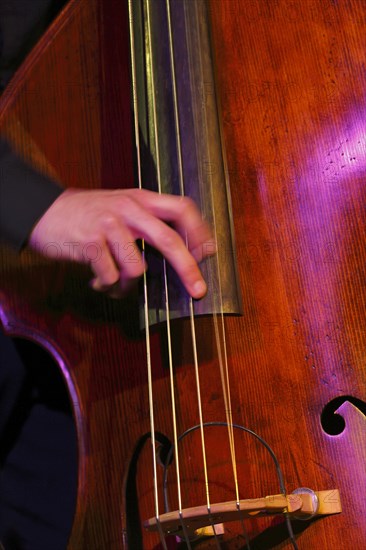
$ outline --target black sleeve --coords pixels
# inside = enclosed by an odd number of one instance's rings
[[[25,245],[31,230],[47,209],[62,192],[62,187],[33,169],[18,157],[4,140],[0,140],[0,239],[19,249]]]

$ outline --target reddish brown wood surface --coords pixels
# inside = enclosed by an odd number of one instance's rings
[[[343,513],[313,522],[293,524],[299,548],[361,549],[366,543],[365,504],[365,387],[366,311],[365,262],[365,178],[366,172],[364,27],[366,11],[362,1],[263,2],[259,0],[211,0],[212,31],[233,202],[239,267],[244,303],[244,317],[226,319],[226,324],[234,422],[257,431],[274,449],[283,470],[288,492],[305,485],[315,490],[338,488],[341,492]],[[79,497],[69,548],[126,548],[126,503],[122,487],[130,456],[139,438],[150,430],[147,393],[144,338],[135,327],[134,300],[115,302],[94,294],[86,287],[89,274],[25,254],[21,262],[5,252],[1,274],[2,320],[7,331],[34,339],[54,354],[68,382],[79,433]],[[125,36],[121,5],[116,1],[73,1],[13,83],[13,89],[2,100],[2,129],[42,168],[55,174],[65,185],[100,186],[132,184],[129,90],[126,75]],[[279,492],[275,471],[266,451],[252,437],[237,433],[236,440],[240,497],[253,498]],[[205,421],[225,421],[224,409],[212,320],[203,318],[196,323]],[[198,423],[189,326],[178,322],[173,329],[179,433]],[[235,499],[226,431],[222,428],[206,429],[211,500],[217,502]],[[201,505],[205,498],[198,432],[185,438],[180,450],[183,506]],[[171,413],[163,329],[152,338],[156,429],[172,438]],[[245,522],[252,549],[292,548],[282,518]],[[153,516],[151,450],[147,444],[138,463],[138,484],[141,519]],[[327,434],[320,423],[323,410],[333,399],[348,397],[340,407],[347,424],[337,436]],[[225,525],[223,548],[246,548],[246,540],[240,524]],[[152,549],[159,545],[159,537],[144,534],[143,548]],[[197,548],[217,548],[216,542],[211,539],[199,543]],[[175,487],[171,482],[171,509],[176,507]]]
[[[365,54],[362,41],[366,13],[364,3],[357,1],[333,2],[271,2],[231,0],[220,2],[212,0],[211,7],[218,79],[222,102],[223,122],[231,183],[239,261],[246,314],[243,321],[229,320],[230,348],[237,369],[239,355],[243,376],[238,388],[244,424],[254,425],[280,454],[288,486],[339,487],[344,513],[312,524],[298,538],[299,548],[361,548],[366,543],[366,524],[362,516],[365,499],[366,418],[362,412],[346,401],[341,408],[347,424],[342,434],[333,437],[325,433],[321,425],[322,411],[329,402],[339,396],[352,396],[365,401],[365,260],[366,152],[365,129]],[[259,544],[253,548],[273,547]]]

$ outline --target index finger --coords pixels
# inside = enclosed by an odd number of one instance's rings
[[[188,247],[197,262],[201,261],[205,257],[213,254],[216,250],[215,241],[208,223],[203,219],[201,213],[191,198],[164,194],[159,194],[146,190],[133,190],[139,192],[134,197],[140,204],[154,216],[162,220],[173,223],[183,240],[187,240]]]
[[[185,244],[181,236],[172,228],[163,221],[151,214],[137,203],[134,203],[125,214],[124,219],[127,223],[135,238],[142,238],[161,253],[176,271],[186,289],[192,297],[198,299],[203,297],[207,291],[207,287],[198,266],[197,262]]]
[[[160,220],[152,216],[150,219],[145,218],[148,223],[149,231],[142,230],[141,237],[163,255],[177,273],[189,294],[194,298],[198,299],[203,297],[207,291],[207,287],[197,263],[194,257],[188,249],[180,235],[170,227]]]

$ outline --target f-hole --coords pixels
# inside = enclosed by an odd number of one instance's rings
[[[337,411],[346,400],[359,409],[362,414],[366,416],[366,402],[349,395],[333,398],[323,409],[321,416],[321,424],[324,431],[329,435],[334,436],[339,435],[346,429],[346,423],[343,417]]]

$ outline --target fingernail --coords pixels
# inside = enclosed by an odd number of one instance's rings
[[[89,285],[92,289],[96,291],[100,291],[101,289],[101,287],[100,282],[98,278],[95,278],[89,281]]]
[[[203,281],[198,281],[193,285],[193,289],[192,296],[197,299],[201,298],[206,294],[207,290],[207,286],[205,282]]]

